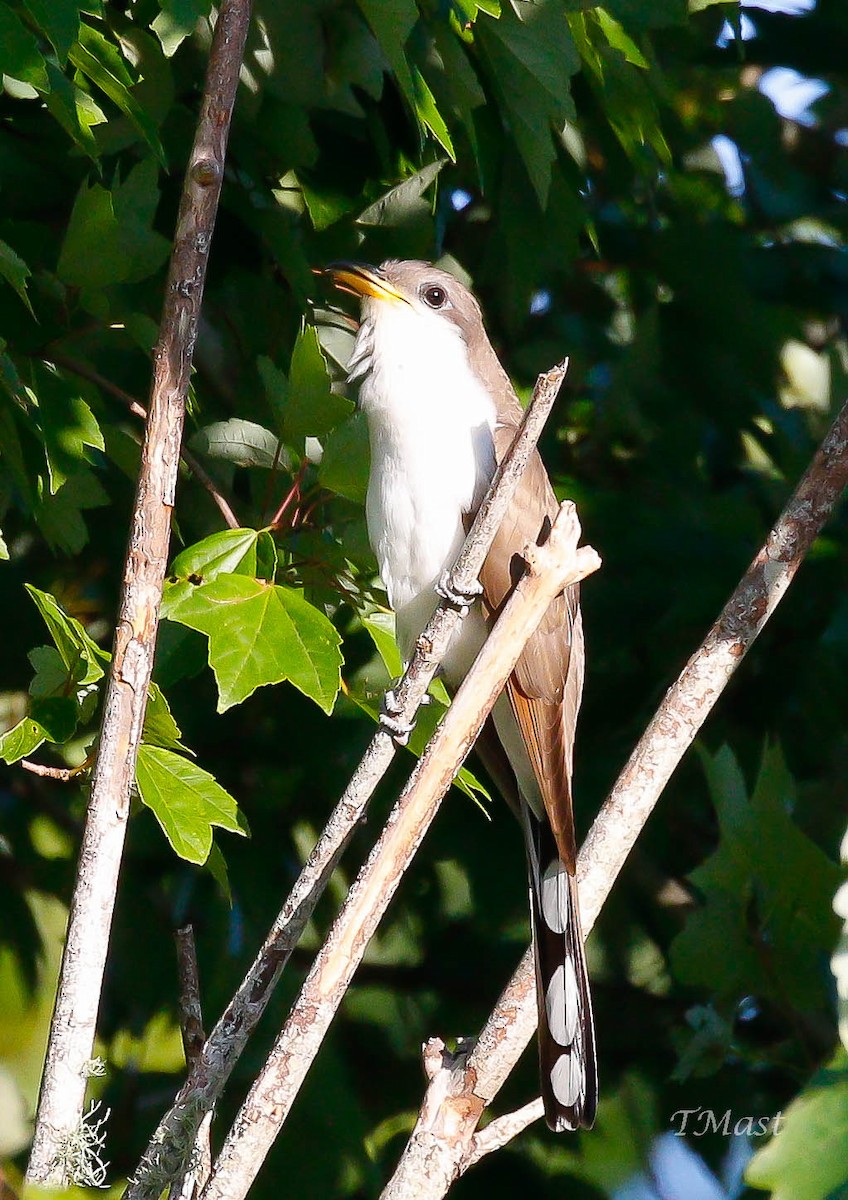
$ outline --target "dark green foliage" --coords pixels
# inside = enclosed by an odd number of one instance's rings
[[[195,923],[207,1022],[215,1020],[251,959],[369,738],[380,691],[398,667],[363,520],[368,435],[342,386],[353,312],[311,270],[337,258],[446,257],[471,280],[502,358],[523,395],[541,370],[569,354],[568,384],[541,448],[559,493],[573,497],[605,567],[583,589],[590,665],[575,766],[579,820],[585,830],[666,688],[698,643],[769,528],[847,391],[848,8],[831,0],[800,16],[701,0],[437,0],[260,0],[250,34],[195,356],[185,442],[237,518],[232,529],[190,466],[181,475],[162,625],[100,1022],[108,1075],[91,1086],[110,1108],[110,1176],[127,1175],[180,1077],[171,928]],[[166,263],[205,70],[211,5],[205,0],[10,0],[0,6],[0,604],[4,616],[0,806],[0,1153],[14,1183],[28,1134],[15,1099],[32,1109],[79,839],[132,503],[141,425],[132,403],[146,404]],[[848,806],[848,535],[843,507],[821,537],[783,604],[707,723],[700,752],[684,761],[616,887],[591,942],[602,1086],[599,1122],[592,1134],[558,1140],[535,1127],[456,1185],[458,1196],[609,1196],[643,1167],[650,1144],[683,1108],[786,1120],[750,1170],[750,1182],[784,1200],[812,1200],[844,1194],[846,1083],[831,962],[840,927],[831,909]],[[255,1194],[375,1197],[404,1143],[422,1093],[420,1042],[477,1030],[526,944],[527,924],[519,835],[498,799],[481,809],[454,790],[373,944]],[[411,759],[402,754],[319,909],[220,1111],[219,1129],[233,1113]],[[801,122],[783,119],[757,83],[775,64],[824,80],[829,89]],[[502,1112],[536,1094],[535,1064],[528,1053],[497,1105]],[[730,1143],[717,1131],[689,1143],[717,1173]],[[739,148],[739,178],[729,191],[714,140],[720,134]],[[26,773],[19,759],[82,771],[68,784]],[[719,37],[745,17],[756,35],[744,42]],[[440,711],[438,699],[423,717],[414,750]],[[478,797],[481,785],[466,771],[460,786]]]

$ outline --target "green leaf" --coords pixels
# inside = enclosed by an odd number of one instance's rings
[[[375,612],[369,616],[362,618],[362,625],[368,633],[386,669],[390,679],[395,679],[400,675],[403,669],[402,657],[395,638],[395,623],[394,616],[390,613]]]
[[[848,1073],[844,1052],[840,1052],[829,1067],[818,1072],[785,1112],[779,1115],[779,1123],[773,1137],[751,1158],[745,1173],[745,1180],[750,1186],[770,1191],[772,1200],[840,1200],[848,1194]]]
[[[0,75],[5,74],[22,81],[41,91],[48,91],[49,85],[44,57],[41,53],[36,39],[10,8],[8,4],[2,4],[0,8]]]
[[[262,530],[259,534],[256,545],[256,561],[254,574],[257,579],[273,582],[276,575],[278,560],[277,548],[273,536],[266,530]]]
[[[72,474],[78,471],[81,461],[86,462],[86,447],[103,451],[105,445],[102,433],[90,408],[67,379],[56,369],[43,363],[36,363],[34,370],[34,378],[47,458],[51,493],[55,494]]]
[[[627,27],[635,32],[678,24],[685,24],[687,20],[687,0],[642,0],[606,0],[604,7]]]
[[[145,715],[142,739],[145,744],[157,746],[164,749],[187,752],[181,741],[182,733],[173,716],[163,692],[156,683],[151,681]]]
[[[114,211],[111,193],[96,183],[90,187],[84,183],[75,201],[57,266],[58,276],[70,285],[99,288],[114,283],[123,277],[125,264],[122,256],[121,233]],[[99,253],[92,255],[91,248],[96,244]]]
[[[803,833],[788,815],[795,789],[779,747],[766,747],[753,795],[748,799],[741,771],[727,746],[712,757],[701,753],[720,826],[719,848],[689,876],[703,898],[703,906],[691,915],[669,951],[673,968],[680,980],[732,1001],[747,993],[773,997],[778,1004],[792,1003],[804,1011],[826,1002],[825,984],[817,965],[821,956],[832,949],[839,929],[830,904],[840,877],[839,868]]]
[[[362,211],[357,218],[357,224],[372,226],[401,226],[406,224],[414,217],[430,207],[422,198],[424,193],[434,181],[445,164],[446,159],[440,159],[427,165],[387,191],[382,197]]]
[[[83,184],[74,204],[58,263],[57,272],[64,281],[74,286],[98,289],[120,282],[133,282],[146,278],[158,270],[167,257],[170,248],[169,241],[151,229],[159,199],[157,166],[149,159],[136,165],[128,174],[126,180],[111,192],[97,184]],[[91,248],[95,244],[98,252],[92,255]]]
[[[22,398],[25,394],[9,355],[0,354],[0,383],[13,401],[13,405],[0,404],[0,457],[16,487],[30,509],[37,503],[34,481],[28,468],[18,426],[26,422],[20,409],[27,401]]]
[[[418,11],[414,0],[359,0],[359,5],[374,33],[403,93],[420,125],[430,131],[453,160],[455,153],[448,129],[437,107],[432,93],[419,69],[407,60],[405,45],[418,19]]]
[[[83,22],[80,26],[78,41],[70,48],[69,57],[74,66],[106,94],[121,110],[154,152],[162,165],[166,166],[164,153],[156,128],[149,116],[131,93],[134,83],[118,50],[102,33]]]
[[[447,125],[438,109],[433,93],[417,66],[412,65],[410,69],[412,81],[411,98],[414,110],[419,120],[433,135],[452,160],[456,162],[456,155]]]
[[[55,646],[39,646],[30,651],[27,657],[35,672],[29,687],[29,694],[35,698],[44,698],[66,689],[72,680],[71,673]]]
[[[0,737],[0,760],[10,765],[31,754],[47,740],[47,731],[35,720],[28,715]]]
[[[257,687],[288,680],[327,712],[331,711],[340,686],[340,636],[326,616],[295,591],[238,575],[222,575],[212,582],[193,588],[183,584],[166,596],[163,613],[167,618],[198,630],[209,637],[209,662],[215,674],[219,690],[218,711],[223,711],[247,698]]]
[[[31,713],[0,737],[0,759],[9,764],[16,762],[30,754],[46,741],[59,744],[66,742],[76,730],[78,711],[77,703],[69,697],[54,697],[33,702]]]
[[[151,27],[159,39],[166,57],[172,57],[185,38],[191,34],[200,18],[207,15],[211,7],[211,0],[161,0],[161,11],[153,21]]]
[[[419,17],[415,0],[358,0],[359,6],[375,35],[391,68],[395,74],[402,91],[409,98],[413,92],[412,77],[405,53],[405,45]]]
[[[204,865],[217,884],[224,900],[231,908],[233,901],[232,892],[229,879],[226,861],[218,845],[213,841],[209,854]]]
[[[303,325],[298,335],[292,355],[289,379],[266,358],[260,358],[258,366],[271,407],[281,420],[283,437],[289,444],[302,450],[304,439],[309,436],[322,437],[352,414],[353,406],[349,400],[332,392],[326,365],[315,327]]]
[[[399,678],[403,670],[403,663],[395,638],[395,621],[392,613],[376,612],[362,619],[362,623],[371,638],[387,672],[387,682]],[[437,680],[431,686],[429,703],[419,709],[413,730],[407,745],[408,750],[417,756],[422,753],[447,709],[449,698],[441,681]],[[462,767],[454,780],[454,784],[480,807],[488,818],[488,812],[484,802],[491,802],[491,797],[487,789],[467,767]],[[379,707],[373,696],[367,696],[354,689],[349,694],[351,699],[376,721],[379,716]]]
[[[80,24],[79,7],[76,0],[24,0],[24,7],[54,47],[61,66],[65,64],[71,45],[77,40]]]
[[[64,74],[54,62],[48,61],[47,68],[51,92],[44,97],[45,106],[64,131],[89,158],[96,162],[99,155],[99,150],[91,128],[106,122],[106,116],[90,95]]]
[[[69,616],[53,596],[25,583],[25,588],[34,602],[45,623],[69,674],[79,686],[97,682],[104,674],[103,664],[109,662],[109,654],[96,645],[76,618]]]
[[[237,573],[256,576],[258,531],[250,529],[223,530],[208,537],[182,551],[173,562],[170,574],[184,580],[194,576],[193,582],[209,582],[221,575]]]
[[[643,69],[648,69],[649,63],[634,42],[622,27],[620,23],[602,8],[597,8],[596,15],[599,23],[609,43],[613,48],[621,51],[627,61]]]
[[[58,546],[69,554],[78,554],[88,540],[88,532],[81,514],[84,510],[107,505],[109,498],[90,469],[71,475],[54,495],[46,489],[35,509],[36,520],[47,542],[52,546]]]
[[[366,419],[362,413],[357,413],[331,433],[324,443],[323,454],[318,473],[320,482],[328,489],[357,503],[364,504],[366,498],[370,461],[369,435]]]
[[[141,799],[152,811],[176,853],[183,859],[198,864],[206,863],[213,843],[213,830],[215,826],[243,836],[249,831],[233,797],[207,772],[191,761],[165,748],[143,744],[139,749],[136,771],[136,781]]]
[[[27,280],[31,273],[27,265],[8,244],[0,239],[0,276],[6,280],[15,291],[30,313],[34,315],[27,292]]]
[[[0,533],[0,561],[8,561],[10,557],[7,544],[1,532]]]
[[[276,465],[286,468],[290,466],[290,458],[277,437],[269,430],[258,424],[237,417],[203,427],[191,438],[191,447],[199,453],[215,458],[219,458],[242,467],[258,467],[270,469]]]
[[[566,120],[576,121],[576,112],[570,92],[569,76],[579,71],[580,58],[563,15],[556,5],[548,4],[543,7],[534,6],[533,20],[521,21],[511,9],[506,9],[500,20],[482,19],[477,25],[479,39],[489,65],[489,74],[509,121],[514,139],[542,208],[546,206],[556,152],[552,129],[561,130]]]
[[[583,60],[589,68],[589,77],[608,120],[624,150],[637,165],[644,166],[645,147],[649,146],[664,165],[671,163],[671,153],[664,136],[649,77],[641,70],[634,70],[630,62],[624,60],[631,55],[619,53],[623,48],[622,36],[616,37],[608,13],[603,20],[599,14],[569,13],[569,25]]]

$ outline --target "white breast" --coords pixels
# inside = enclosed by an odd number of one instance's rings
[[[398,625],[398,638],[405,658],[436,604],[434,585],[454,560],[464,538],[463,514],[476,509],[491,478],[495,464],[492,432],[496,421],[493,401],[470,368],[464,343],[456,326],[442,316],[424,314],[407,306],[380,302],[365,317],[352,362],[355,374],[364,373],[359,399],[368,419],[371,448],[371,466],[366,505],[369,535]]]

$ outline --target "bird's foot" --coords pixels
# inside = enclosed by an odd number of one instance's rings
[[[482,585],[477,581],[466,590],[461,591],[452,585],[449,572],[445,570],[435,588],[436,593],[464,615],[468,612],[472,605],[483,593]]]
[[[411,733],[414,728],[414,721],[403,720],[400,718],[401,708],[393,689],[388,689],[384,694],[380,705],[379,723],[392,737],[398,746],[404,746],[408,743]]]

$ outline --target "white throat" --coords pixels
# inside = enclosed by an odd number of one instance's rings
[[[371,462],[366,509],[369,536],[391,604],[396,612],[399,642],[405,659],[436,604],[434,585],[454,561],[465,535],[462,515],[475,512],[495,469],[493,434],[496,421],[495,403],[470,366],[466,346],[456,325],[446,317],[404,304],[368,301],[363,305],[363,319],[350,365],[350,379],[361,378],[360,401],[369,423]]]

